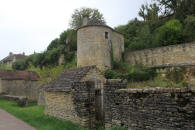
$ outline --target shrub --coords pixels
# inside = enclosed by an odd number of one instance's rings
[[[165,69],[167,70],[166,74],[166,78],[176,83],[182,82],[184,79],[184,73],[185,75],[184,70],[185,72],[184,68],[173,68],[175,69],[167,68],[169,69]]]
[[[155,37],[153,42],[155,42],[153,43],[157,45],[155,46],[165,46],[174,44],[178,44],[183,42],[182,37],[182,25],[179,20],[173,19],[175,20],[171,20],[166,23],[162,26],[158,28],[157,28]]]
[[[66,52],[64,53],[66,62],[71,62],[75,57],[75,52]]]
[[[152,79],[157,75],[156,70],[152,68],[148,68],[138,64],[133,66],[131,66],[122,62],[115,62],[114,67],[114,69],[112,70],[107,70],[105,73],[105,77],[108,79],[118,79],[118,78],[122,79],[126,79],[131,82],[134,81],[132,82],[139,81],[146,81]]]
[[[12,68],[16,70],[24,70],[28,67],[27,66],[25,62],[25,60],[18,60],[12,64]]]
[[[60,73],[64,71],[65,67],[63,65],[59,66],[43,66],[42,68],[38,67],[36,67],[31,64],[30,68],[28,68],[29,71],[33,71],[37,73],[39,75],[40,79],[40,83],[43,84],[47,83],[56,78]]]
[[[18,106],[23,107],[27,106],[28,105],[28,101],[27,98],[21,98],[17,100],[17,102]]]
[[[128,81],[145,81],[150,79],[150,73],[146,72],[136,72],[132,73],[129,73],[127,76]]]
[[[7,70],[12,70],[12,67],[9,67],[5,64],[1,64],[0,67],[0,69]]]
[[[195,16],[189,16],[185,19],[184,24],[185,22],[184,26],[183,35],[186,42],[188,42],[195,41]]]
[[[130,68],[131,69],[130,65],[125,63],[121,61],[114,61],[113,64],[113,69],[118,71],[121,72],[129,72]]]
[[[108,79],[116,79],[120,77],[119,75],[116,71],[112,70],[107,70],[105,73],[105,77]]]

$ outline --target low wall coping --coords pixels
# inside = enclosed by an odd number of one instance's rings
[[[174,88],[167,88],[158,87],[154,88],[136,88],[120,89],[116,90],[117,93],[124,93],[122,92],[127,93],[173,93],[188,92],[195,92],[195,87],[187,88],[189,87]]]

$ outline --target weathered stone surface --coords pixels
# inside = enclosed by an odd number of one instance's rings
[[[9,70],[0,70],[0,94],[4,93],[7,94],[14,96],[25,96],[30,100],[36,101],[38,100],[39,90],[40,86],[38,82],[39,78],[39,77],[35,72],[27,71]]]
[[[131,64],[142,63],[143,65],[152,66],[180,66],[180,65],[184,66],[195,65],[195,44],[193,43],[189,43],[191,44],[185,44],[173,45],[164,47],[160,47],[156,48],[148,49],[137,51],[130,51],[125,53],[125,60],[127,63],[133,65]]]
[[[39,96],[39,92],[40,86],[38,82],[39,81],[34,81],[18,80],[0,80],[0,93],[6,93],[10,95],[19,96],[25,96],[30,100],[37,101]]]
[[[104,70],[108,68],[111,68],[111,51],[113,51],[113,58],[116,60],[121,60],[122,56],[122,52],[124,52],[124,39],[122,35],[116,32],[112,29],[109,27],[100,25],[97,25],[93,26],[85,26],[79,29],[77,33],[77,65],[78,67],[92,65],[96,65],[100,70]],[[107,35],[107,39],[106,37],[105,35]]]
[[[123,83],[116,83],[107,82],[104,87],[104,91],[105,93],[104,97],[105,127],[110,128],[117,125],[125,127],[127,129],[131,130],[154,129],[164,129],[168,130],[177,129],[195,129],[195,95],[194,91],[189,88],[150,88],[144,89],[146,88],[138,89],[124,89],[126,85]]]
[[[92,88],[96,86],[90,82],[75,82],[72,88],[72,91],[67,93],[63,92],[45,92],[46,105],[46,109],[45,113],[52,116],[56,117],[60,119],[68,120],[72,122],[80,125],[84,127],[94,127],[95,123],[95,98],[95,88]]]

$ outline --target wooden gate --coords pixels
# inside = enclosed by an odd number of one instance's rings
[[[95,116],[96,114],[96,119],[98,122],[102,122],[103,124],[104,120],[104,111],[103,96],[103,83],[100,81],[96,81],[95,84],[95,114],[96,112]]]

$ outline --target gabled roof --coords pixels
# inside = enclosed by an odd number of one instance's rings
[[[81,81],[82,78],[85,77],[88,72],[93,69],[97,67],[95,66],[86,66],[84,67],[77,68],[73,69],[70,69],[66,70],[59,75],[56,79],[45,85],[44,86],[45,90],[48,91],[70,91],[72,86],[72,83]]]
[[[7,80],[24,80],[37,81],[39,80],[39,76],[34,72],[28,71],[24,71],[10,70],[4,70],[0,69],[0,79]]]
[[[14,58],[15,56],[16,60],[24,59],[26,56],[23,54],[14,54],[12,55],[10,57],[10,55],[6,57],[2,60],[0,61],[1,63],[4,62],[12,61]]]

